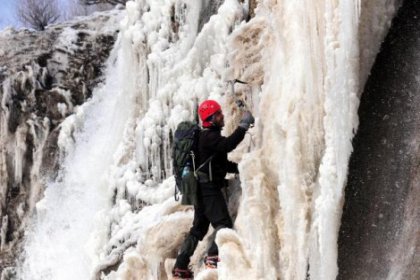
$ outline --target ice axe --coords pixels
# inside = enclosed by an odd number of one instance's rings
[[[234,87],[235,83],[238,83],[248,85],[248,83],[240,80],[239,79],[235,79],[233,80],[229,80],[228,83],[229,83],[231,87],[231,92],[233,97],[235,93]],[[248,107],[245,102],[241,99],[237,99],[235,102],[240,109],[241,110],[246,110],[250,111]]]
[[[235,102],[238,107],[241,111],[247,111],[251,112],[250,108],[247,105],[243,99],[236,99]],[[234,86],[236,82],[237,83],[248,85],[248,83],[240,80],[239,79],[235,79],[233,80],[229,80],[228,82],[231,86],[231,88],[232,96],[236,95],[235,94]],[[251,127],[255,126],[253,125],[249,126]]]
[[[228,82],[231,86],[232,95],[234,95],[235,91],[234,92],[234,87],[235,83],[247,84],[249,83],[236,79],[232,80],[227,81],[227,84]]]

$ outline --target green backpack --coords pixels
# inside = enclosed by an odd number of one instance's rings
[[[181,205],[197,205],[197,191],[198,185],[197,172],[213,158],[211,157],[208,159],[200,166],[196,169],[196,164],[197,160],[196,156],[198,147],[198,137],[201,129],[196,123],[189,121],[182,121],[177,127],[174,134],[174,141],[172,159],[173,157],[173,175],[174,173],[176,183],[174,196],[176,201],[178,201],[178,189],[182,195]]]

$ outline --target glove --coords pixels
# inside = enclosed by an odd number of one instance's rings
[[[245,129],[246,130],[248,130],[250,126],[254,124],[255,120],[251,113],[249,111],[245,111],[240,121],[239,126]]]

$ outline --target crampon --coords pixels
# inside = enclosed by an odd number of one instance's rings
[[[204,260],[204,265],[205,263],[206,268],[212,269],[216,269],[219,261],[220,261],[220,259],[217,255],[215,256],[206,256]]]
[[[185,279],[192,280],[193,278],[193,272],[189,269],[183,269],[175,268],[174,270],[173,268],[172,275],[174,280],[177,279]]]

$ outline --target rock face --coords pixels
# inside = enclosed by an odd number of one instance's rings
[[[75,108],[91,96],[93,88],[101,82],[105,62],[114,43],[118,31],[120,16],[123,12],[117,10],[91,16],[87,18],[80,18],[76,21],[52,26],[41,32],[8,29],[0,33],[0,98],[1,102],[0,115],[0,273],[7,267],[11,266],[19,251],[19,247],[26,221],[42,193],[44,183],[40,177],[53,177],[56,173],[59,161],[59,151],[57,141],[61,122],[68,116],[73,113]],[[2,275],[10,274],[5,270]]]
[[[420,95],[419,91],[420,85],[419,75],[420,63],[420,7],[416,1],[405,1],[394,21],[377,58],[363,93],[359,110],[360,122],[359,130],[354,140],[354,150],[349,167],[349,175],[339,242],[339,279],[420,279],[420,261],[418,254],[420,248],[418,230],[420,195],[420,171],[419,167],[420,157]]]

